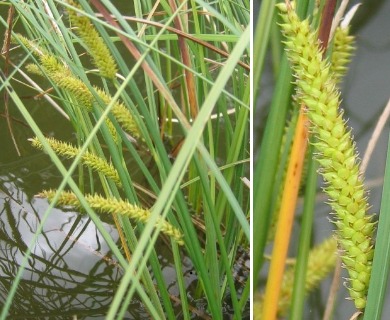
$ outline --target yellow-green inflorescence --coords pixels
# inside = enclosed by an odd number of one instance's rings
[[[98,212],[103,213],[120,214],[128,217],[138,222],[144,223],[144,224],[148,222],[150,218],[150,211],[129,203],[128,201],[120,200],[113,198],[107,198],[97,195],[85,195],[85,198],[90,207]],[[184,245],[183,236],[179,230],[166,221],[160,218],[155,225],[161,227],[161,232],[170,237],[180,245]],[[82,209],[81,205],[75,194],[71,192],[64,192],[61,193],[59,198],[56,203],[59,206],[72,206],[79,209]],[[57,191],[53,190],[45,190],[35,196],[41,198],[47,198],[50,202],[54,197]]]
[[[336,29],[334,37],[334,42],[330,59],[330,69],[336,82],[340,82],[342,78],[348,70],[347,65],[350,61],[352,55],[355,49],[354,45],[355,37],[349,33],[349,26],[344,27],[339,25]]]
[[[27,64],[27,70],[41,76],[47,75],[56,85],[72,94],[77,102],[89,111],[92,111],[93,104],[96,100],[92,93],[84,83],[73,75],[70,70],[53,55],[49,53],[44,49],[33,42],[18,34],[17,38],[38,57],[44,72],[43,74],[36,64]],[[136,139],[141,139],[141,136],[139,128],[132,114],[126,106],[121,101],[116,101],[113,106],[111,112],[124,130]],[[98,96],[100,97],[106,106],[111,102],[112,98],[108,93],[98,87],[94,87]],[[114,139],[117,140],[117,136],[114,125],[107,119],[107,124]]]
[[[56,85],[72,94],[79,104],[86,108],[88,111],[92,111],[92,105],[94,98],[87,86],[78,78],[74,76],[68,68],[53,55],[41,47],[21,35],[17,35],[17,39],[30,50],[39,60],[44,72],[39,72],[38,68],[32,65],[28,65],[29,70],[37,74],[48,76]]]
[[[132,114],[126,107],[122,102],[116,101],[113,106],[111,110],[112,113],[115,117],[118,122],[122,127],[125,131],[132,135],[134,138],[139,139],[141,138],[140,132],[137,124],[136,123]],[[104,91],[96,87],[95,89],[97,93],[104,103],[105,105],[109,105],[112,99],[112,97]]]
[[[296,78],[297,94],[297,99],[306,105],[307,113],[311,123],[310,129],[316,137],[315,147],[317,151],[317,159],[321,167],[320,171],[326,183],[325,190],[330,198],[330,204],[335,215],[334,222],[338,229],[337,233],[342,259],[350,277],[348,287],[350,295],[358,309],[364,309],[366,302],[366,296],[370,278],[373,254],[373,236],[375,225],[372,221],[372,216],[367,214],[368,205],[367,198],[367,193],[364,188],[363,179],[359,171],[359,161],[351,133],[343,119],[343,111],[339,109],[340,101],[340,94],[337,90],[336,81],[330,69],[329,62],[322,59],[323,53],[320,48],[316,33],[311,30],[308,20],[301,21],[298,17],[292,4],[278,4],[283,21],[281,27],[286,38],[285,44],[288,57],[292,66]]]
[[[69,8],[68,10],[69,19],[73,27],[76,27],[75,31],[78,34],[88,50],[88,54],[92,57],[94,63],[99,70],[102,76],[112,79],[115,77],[117,70],[117,65],[110,52],[103,40],[93,25],[88,17],[77,12]],[[71,5],[79,9],[82,9],[77,2],[72,0],[66,1]]]
[[[89,167],[97,172],[101,173],[107,177],[107,178],[112,179],[120,188],[122,185],[118,173],[111,163],[109,163],[104,159],[88,151],[86,151],[81,158],[81,162],[85,165]],[[56,153],[61,156],[65,157],[69,159],[74,158],[80,153],[80,149],[73,146],[65,142],[59,141],[53,138],[46,138],[47,142]],[[43,146],[41,142],[36,137],[30,140],[32,146],[38,149],[43,150]]]

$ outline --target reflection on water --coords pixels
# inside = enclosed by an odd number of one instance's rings
[[[21,282],[17,289],[10,312],[13,319],[72,319],[74,314],[79,319],[104,319],[122,276],[122,271],[93,224],[86,216],[76,212],[53,209],[34,248]],[[17,156],[4,120],[0,125],[1,152],[0,150],[0,303],[4,303],[27,248],[30,244],[41,218],[48,206],[47,200],[33,197],[44,189],[57,188],[63,178],[44,152],[33,149],[27,140],[33,136],[29,128],[15,123],[13,128],[22,157]],[[158,241],[159,260],[177,319],[183,318],[176,275],[171,250],[162,241]],[[43,131],[50,136],[73,142],[72,128],[56,113],[42,105],[38,105],[35,114]],[[187,288],[187,294],[193,319],[209,319],[205,312],[208,303],[203,299],[198,299],[196,295],[198,280],[190,259],[183,255],[182,262],[184,267],[182,271]],[[126,319],[149,319],[150,315],[146,312],[142,303],[135,296],[127,310]],[[245,282],[249,275],[249,258],[243,254],[243,261],[239,260],[234,267],[236,280]],[[105,228],[116,242],[118,234],[108,215],[101,218],[106,221]],[[223,306],[223,313],[228,320],[233,313],[228,291]],[[242,318],[249,319],[249,304]],[[240,295],[242,288],[238,283],[237,288]],[[15,113],[15,107],[10,111]],[[142,181],[136,181],[142,185]]]
[[[12,305],[11,315],[26,317],[33,315],[42,317],[46,315],[54,316],[79,315],[88,312],[97,315],[106,313],[123,270],[118,265],[109,255],[109,249],[98,231],[88,218],[73,212],[63,212],[57,209],[53,209],[34,247]],[[22,191],[16,187],[9,177],[1,176],[2,181],[0,197],[0,260],[0,297],[4,301],[23,258],[24,253],[29,245],[40,221],[41,216],[48,205],[45,200],[30,198]],[[118,238],[117,232],[112,226],[105,224],[106,229],[114,239]]]
[[[99,318],[104,319],[123,273],[121,267],[111,255],[107,245],[97,229],[88,217],[72,211],[64,211],[53,208],[34,247],[11,307],[10,314],[12,318],[57,319],[94,319]],[[0,301],[5,301],[23,259],[24,254],[31,242],[40,222],[42,216],[48,206],[47,200],[29,196],[14,184],[23,181],[12,175],[1,175],[0,180]],[[210,319],[203,311],[208,308],[205,300],[193,297],[197,284],[197,278],[189,258],[183,256],[184,276],[187,284],[188,296],[195,319]],[[163,273],[168,285],[170,296],[177,309],[179,320],[181,309],[178,288],[176,282],[176,272],[173,267],[171,253],[166,246],[161,246],[159,258]],[[139,300],[133,299],[128,308],[126,319],[144,319],[150,317]],[[234,266],[237,282],[249,276],[248,256],[243,255],[245,269],[237,265]],[[116,242],[119,234],[111,224],[103,223],[107,231]],[[224,304],[225,315],[233,314],[228,298]]]
[[[9,312],[12,318],[57,319],[104,319],[124,271],[111,254],[107,245],[97,229],[87,216],[71,211],[65,211],[53,208],[36,242]],[[12,174],[6,175],[0,172],[0,301],[5,301],[23,259],[24,254],[31,242],[48,204],[46,200],[32,197],[23,191],[23,179]],[[198,282],[189,257],[183,257],[184,275],[187,285],[187,291],[194,319],[210,319],[203,311],[207,309],[207,301],[193,297]],[[163,244],[158,250],[163,273],[168,285],[170,296],[176,308],[179,320],[181,309],[179,295],[171,253]],[[239,258],[234,268],[236,281],[244,283],[249,275],[249,258],[243,249],[242,262]],[[144,319],[150,317],[139,300],[133,299],[128,308],[126,319]],[[107,223],[103,223],[107,231],[116,242],[118,239],[118,234],[114,226]],[[223,305],[225,316],[233,314],[228,296]],[[249,319],[249,306],[247,312],[244,319]]]
[[[53,208],[43,227],[43,231],[36,242],[13,301],[10,313],[12,318],[29,319],[71,319],[74,315],[78,319],[104,319],[121,278],[123,271],[97,229],[87,216],[73,211],[66,211]],[[2,163],[0,154],[0,301],[4,303],[23,259],[24,254],[31,242],[42,217],[48,206],[47,199],[34,198],[34,194],[42,190],[44,185],[58,185],[60,178],[56,173],[56,169],[46,161],[46,156],[41,152],[7,164]],[[179,294],[171,250],[161,241],[158,250],[160,263],[178,319],[182,318]],[[205,312],[208,303],[203,299],[196,299],[195,294],[198,281],[189,258],[183,255],[184,276],[187,287],[187,293],[194,319],[209,319]],[[125,319],[146,319],[150,318],[139,299],[133,298],[129,306]],[[249,259],[244,253],[242,262],[238,262],[234,267],[236,281],[247,279],[249,275]],[[118,241],[118,234],[113,224],[103,223],[107,231],[114,241]],[[225,316],[233,314],[228,296],[223,305]],[[245,318],[249,317],[249,307]]]

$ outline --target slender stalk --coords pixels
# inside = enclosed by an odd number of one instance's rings
[[[367,300],[367,305],[365,310],[363,319],[366,320],[370,319],[375,320],[383,319],[382,315],[385,302],[385,297],[390,267],[390,242],[388,238],[390,227],[390,204],[388,195],[390,191],[390,138],[389,136],[389,144],[387,150],[386,166],[385,171],[381,205],[376,242],[375,252],[373,260],[372,271],[372,276],[369,285]]]
[[[311,156],[314,148],[311,146],[308,159],[308,170],[306,183],[305,200],[305,204],[303,209],[301,229],[302,228],[299,240],[299,247],[297,257],[297,262],[295,268],[293,294],[291,300],[290,320],[299,320],[303,318],[304,300],[306,291],[305,284],[305,280],[307,279],[308,271],[307,273],[312,231],[312,226],[314,219],[315,197],[317,186],[317,164]]]
[[[304,112],[300,112],[298,119],[296,132],[292,148],[290,161],[288,165],[281,206],[272,255],[269,275],[266,288],[264,303],[262,314],[262,319],[276,319],[279,296],[289,241],[292,228],[293,220],[303,165],[308,135],[307,129],[308,120]]]

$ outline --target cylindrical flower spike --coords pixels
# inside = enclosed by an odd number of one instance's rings
[[[331,70],[334,74],[334,79],[335,77],[336,82],[340,82],[342,77],[347,71],[347,64],[349,63],[354,50],[355,50],[354,44],[355,40],[355,37],[349,34],[349,27],[342,28],[341,26],[336,28],[334,38],[334,42],[331,56],[330,61],[331,59]]]
[[[31,41],[21,35],[17,35],[18,40],[29,49],[31,50],[33,54],[39,58],[40,64],[44,70],[46,75],[57,85],[61,88],[66,90],[74,96],[79,103],[89,111],[91,111],[94,98],[85,83],[73,75],[70,70],[53,55],[49,53],[43,48]],[[41,73],[35,67],[32,71]]]
[[[291,4],[281,3],[277,5],[280,11],[283,22],[281,26],[286,39],[286,51],[296,77],[297,99],[306,105],[309,118],[311,122],[311,131],[318,137],[315,146],[317,153],[317,158],[321,166],[320,172],[324,178],[326,185],[325,190],[330,198],[330,204],[335,214],[339,244],[342,250],[342,260],[349,273],[350,280],[348,287],[350,295],[358,309],[364,309],[366,302],[366,297],[371,271],[373,252],[373,241],[372,236],[374,228],[372,217],[366,214],[368,204],[362,177],[359,173],[359,163],[351,133],[342,117],[343,112],[339,110],[340,94],[336,88],[336,83],[327,61],[322,59],[322,52],[315,32],[311,31],[308,20],[300,21]],[[364,232],[361,225],[368,226]]]
[[[349,34],[349,26],[340,27],[342,26],[336,28],[330,66],[330,72],[332,72],[337,83],[340,83],[347,70],[347,65],[350,61],[351,54],[355,50],[354,45],[355,37],[350,35]],[[272,239],[274,235],[276,222],[278,217],[280,197],[276,200],[277,204],[272,217],[272,222],[269,231],[268,239]],[[286,126],[285,132],[282,145],[284,144],[289,125],[295,127],[296,123],[293,118]],[[332,136],[328,131],[321,131],[320,134],[324,140],[332,139]],[[336,126],[333,130],[335,135],[339,135],[342,134],[343,127]],[[332,164],[326,159],[318,159],[322,166],[326,167]],[[338,141],[333,139],[329,144],[338,144],[338,150],[344,150],[344,144],[339,144]],[[306,59],[310,57],[310,51],[306,47],[302,57]],[[334,119],[338,114],[336,113],[332,114],[328,112],[328,117]],[[299,108],[295,100],[292,105],[294,110]],[[306,181],[304,180],[306,166],[305,164],[301,181]],[[285,25],[286,28],[289,28],[289,25]],[[281,153],[285,149],[281,148]],[[293,113],[295,117],[297,114]],[[304,86],[307,83],[303,83]]]
[[[76,32],[79,36],[88,49],[88,53],[92,58],[94,63],[99,70],[102,76],[112,79],[115,77],[117,70],[117,65],[110,52],[103,40],[93,25],[88,17],[80,14],[73,10],[68,9],[69,19],[72,24],[72,26],[76,27]],[[66,1],[71,5],[81,10],[81,6],[72,0]]]
[[[132,135],[135,139],[140,139],[140,132],[137,123],[136,123],[132,114],[126,107],[122,102],[116,101],[113,106],[111,110],[112,114],[114,115],[116,119],[125,131]],[[112,97],[104,91],[96,87],[95,88],[96,92],[106,105],[110,104]]]
[[[107,198],[97,195],[85,195],[85,198],[91,208],[101,213],[115,213],[124,215],[138,222],[147,223],[150,218],[150,211],[131,204],[126,201],[113,198]],[[166,221],[161,218],[157,220],[156,225],[161,227],[161,232],[170,237],[180,245],[184,245],[183,236],[179,230]],[[63,191],[57,201],[57,205],[62,206],[72,206],[77,208],[81,208],[80,203],[75,194],[71,192],[67,192]],[[35,196],[41,198],[46,198],[51,201],[57,192],[53,190],[45,190]]]
[[[120,188],[122,185],[118,173],[111,163],[109,163],[104,159],[88,151],[86,151],[81,158],[81,162],[85,165],[96,171],[101,173],[107,177],[107,178],[112,179]],[[69,159],[74,158],[80,153],[80,149],[73,146],[67,143],[59,141],[53,138],[47,138],[46,140],[51,147],[58,155],[63,156]],[[44,149],[41,143],[36,137],[30,140],[32,146],[38,149]]]

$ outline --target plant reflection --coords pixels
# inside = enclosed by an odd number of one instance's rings
[[[97,315],[106,313],[119,280],[122,275],[122,270],[110,254],[105,242],[90,220],[73,212],[64,212],[54,208],[34,247],[23,276],[23,280],[19,286],[11,310],[11,315],[25,318],[31,315],[43,317],[50,316],[70,317],[76,314],[78,318],[89,314]],[[40,222],[40,213],[44,212],[47,202],[42,200],[28,200],[26,194],[11,183],[2,183],[0,198],[0,299],[4,301],[22,260],[25,252]],[[115,241],[118,237],[116,230],[106,223],[106,228]]]

